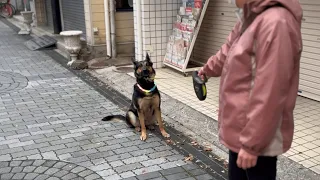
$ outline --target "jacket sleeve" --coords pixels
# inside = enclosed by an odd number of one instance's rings
[[[295,63],[294,58],[296,54],[290,36],[286,20],[282,19],[274,22],[267,22],[261,23],[260,31],[257,31],[256,48],[256,72],[249,100],[247,112],[247,123],[240,135],[240,141],[242,144],[242,148],[252,155],[259,155],[268,146],[275,135],[276,131],[280,126],[282,115],[284,108],[288,90],[292,80]]]
[[[207,62],[203,67],[203,70],[208,77],[217,77],[221,76],[221,75],[225,60],[230,48],[235,40],[238,36],[240,31],[241,24],[239,21],[234,27],[230,34],[229,35],[225,44],[223,44],[220,50],[214,55],[209,58]]]

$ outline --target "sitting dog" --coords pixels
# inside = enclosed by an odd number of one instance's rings
[[[108,116],[102,119],[102,121],[109,121],[117,119],[125,120],[130,127],[134,128],[138,131],[141,131],[140,139],[144,142],[147,138],[146,128],[153,130],[157,122],[162,135],[167,138],[171,136],[165,131],[161,114],[161,108],[160,110],[161,101],[160,94],[154,82],[154,80],[156,73],[153,67],[153,63],[152,63],[148,54],[147,53],[145,61],[135,61],[133,58],[134,70],[136,79],[136,83],[133,88],[133,93],[132,98],[131,105],[129,109],[126,114],[126,117],[119,115],[112,116]]]

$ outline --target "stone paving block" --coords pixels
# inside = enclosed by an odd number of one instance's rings
[[[43,158],[43,159],[54,160],[58,160],[58,158],[55,153],[56,152],[50,151],[49,152],[41,153],[41,154]]]
[[[173,152],[169,151],[160,151],[162,152],[157,152],[149,154],[148,155],[150,158],[155,159],[160,157],[164,157],[169,156],[173,154]]]
[[[19,139],[23,137],[27,137],[30,136],[30,133],[23,133],[25,134],[20,134],[8,136],[6,138],[7,140],[14,139]],[[5,139],[1,140],[0,138],[0,141],[3,141]]]
[[[137,156],[144,155],[153,153],[156,151],[152,148],[147,148],[149,149],[144,149],[131,152],[129,153],[132,154],[133,156]]]
[[[7,174],[2,174],[0,177],[0,179],[5,179],[3,180],[10,179],[13,177],[14,173],[5,173]]]
[[[186,172],[180,172],[182,173],[173,174],[165,176],[167,180],[181,180],[181,179],[190,177],[190,175]]]
[[[45,152],[58,150],[66,148],[67,147],[63,144],[59,144],[59,145],[44,147],[39,149],[41,153],[44,153]]]
[[[107,177],[105,177],[105,179],[110,180],[118,180],[123,179],[117,174],[112,175]]]
[[[13,167],[11,171],[11,173],[18,173],[23,171],[23,167]]]
[[[59,156],[63,154],[75,152],[79,151],[82,149],[78,146],[73,146],[75,147],[60,149],[61,150],[56,150],[55,153]]]
[[[98,152],[98,150],[94,149],[90,149],[86,150],[81,150],[71,153],[73,157],[80,157],[86,155],[93,154]]]
[[[97,172],[97,171],[101,171],[106,170],[111,168],[109,164],[108,163],[104,163],[104,164],[97,165],[92,167],[90,167],[90,169]]]
[[[12,159],[10,155],[8,154],[4,155],[0,155],[0,161],[10,161]]]
[[[36,167],[34,166],[26,166],[23,170],[24,173],[30,173],[34,171]]]
[[[133,170],[134,173],[138,175],[141,175],[142,174],[154,172],[162,170],[158,165],[153,165],[155,166],[144,167],[139,169]]]
[[[124,180],[139,180],[135,177],[131,177],[123,179]]]
[[[84,134],[80,132],[81,133],[75,133],[63,135],[60,136],[62,140],[63,139],[72,138],[77,137],[85,135]]]
[[[106,146],[98,148],[98,149],[100,152],[113,150],[118,149],[122,147],[120,144],[113,144],[115,145]]]
[[[122,178],[126,178],[135,176],[135,174],[133,172],[129,171],[127,172],[121,173],[120,176]]]
[[[23,179],[26,174],[27,173],[17,173],[11,178],[14,179]]]
[[[11,169],[13,168],[9,167],[2,167],[4,168],[0,168],[0,174],[3,174],[11,172]]]
[[[35,144],[33,140],[31,140],[29,141],[21,142],[9,144],[9,148],[19,147],[24,146],[32,145]]]
[[[201,175],[194,177],[198,180],[211,180],[214,178],[208,174],[204,174],[202,175]]]
[[[141,162],[141,164],[145,166],[146,167],[155,165],[162,164],[168,161],[163,157],[161,158],[153,159]]]
[[[130,164],[121,166],[114,168],[117,173],[122,173],[128,171],[130,171],[143,167],[140,163],[132,163],[134,164]]]
[[[30,155],[37,154],[40,152],[36,149],[32,150],[24,151],[22,149],[22,152],[18,152],[14,153],[11,154],[12,158],[16,158],[29,156]]]
[[[78,166],[71,170],[72,173],[78,173],[83,171],[84,169],[85,171],[85,168],[80,166]]]
[[[123,165],[125,164],[121,161],[115,161],[108,163],[113,167],[118,167]]]
[[[95,180],[100,178],[100,176],[96,174],[92,174],[90,175],[85,177],[85,180]]]
[[[29,180],[33,180],[40,174],[34,173],[28,173],[24,178],[24,179]]]
[[[186,171],[181,167],[174,167],[176,168],[172,168],[160,171],[161,174],[165,176],[172,174],[180,173]]]
[[[105,170],[97,172],[100,176],[105,177],[110,176],[116,173],[113,169],[109,169]]]
[[[64,160],[68,159],[72,157],[70,153],[66,153],[66,154],[59,155],[58,157],[60,160]]]
[[[133,156],[128,153],[123,153],[125,154],[116,155],[105,157],[105,159],[109,162],[121,160],[126,159],[131,157]],[[92,159],[91,157],[90,159]]]
[[[182,160],[178,160],[178,161],[169,162],[162,164],[160,164],[160,167],[164,169],[174,168],[175,167],[179,167],[183,165],[184,165],[188,164]]]
[[[40,166],[46,162],[47,161],[43,160],[38,159],[37,161],[36,159],[32,165],[37,167]]]
[[[125,159],[122,161],[126,164],[131,164],[139,162],[142,162],[143,166],[144,165],[142,161],[148,162],[146,160],[150,159],[149,158],[148,156],[144,155],[141,156],[131,157],[132,158]]]
[[[9,139],[11,140],[6,140],[0,141],[0,145],[8,144],[9,145],[15,143],[20,143],[19,139]],[[13,147],[12,146],[12,148],[13,148]]]
[[[194,176],[196,176],[205,174],[207,173],[203,170],[198,168],[196,169],[191,170],[188,172]]]
[[[86,169],[88,170],[81,171],[83,172],[78,173],[79,176],[84,177],[88,176],[94,173],[93,171]]]
[[[32,132],[30,132],[32,136],[33,135],[45,134],[49,134],[54,132],[54,130],[53,129],[49,129],[47,130],[43,130]]]
[[[41,174],[34,179],[35,180],[42,180],[50,178],[50,176],[45,174]]]
[[[132,147],[127,147],[114,150],[115,153],[118,154],[122,154],[128,152],[133,152],[139,150],[141,150],[136,146],[130,146]]]
[[[115,159],[113,160],[119,160],[115,157],[117,157],[121,158],[121,155],[113,156],[111,155],[113,155],[115,154],[111,151],[107,151],[103,152],[100,152],[88,155],[88,156],[91,160],[95,159],[104,158],[108,158],[111,162],[112,157]],[[128,157],[123,157],[126,158]]]
[[[20,138],[18,139],[22,142],[32,140],[33,140],[37,143],[42,143],[36,140],[39,140],[47,137],[44,136],[46,135],[40,134],[40,135],[36,135],[28,136]]]
[[[137,176],[137,179],[142,180],[146,180],[162,177],[162,175],[158,172],[151,172],[153,173],[149,173]]]

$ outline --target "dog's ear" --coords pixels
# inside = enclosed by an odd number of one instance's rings
[[[151,62],[151,60],[149,54],[147,52],[146,57],[146,61]]]
[[[153,66],[153,62],[152,62],[150,57],[148,53],[146,55],[146,60],[148,63],[149,64],[152,66]]]

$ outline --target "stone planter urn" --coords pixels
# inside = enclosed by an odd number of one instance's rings
[[[64,31],[59,34],[62,36],[63,36],[66,50],[67,50],[70,55],[70,60],[67,65],[72,67],[74,69],[82,69],[87,68],[88,65],[87,64],[85,61],[77,59],[81,49],[81,43],[80,36],[84,33],[81,31]]]
[[[23,18],[23,23],[25,27],[25,28],[20,30],[19,34],[30,34],[31,32],[31,25],[33,21],[33,12],[31,11],[22,11],[21,14]]]

